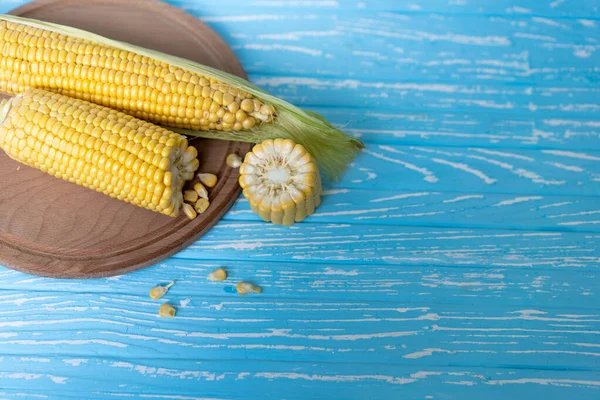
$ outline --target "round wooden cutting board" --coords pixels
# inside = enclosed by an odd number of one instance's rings
[[[209,190],[211,204],[208,210],[192,221],[183,216],[175,219],[136,207],[50,176],[12,161],[0,149],[0,264],[28,273],[49,277],[72,278],[102,277],[121,274],[154,264],[178,252],[207,232],[228,210],[239,194],[238,172],[225,165],[225,157],[234,151],[242,157],[251,147],[245,143],[195,139],[192,143],[198,148],[200,165],[199,171],[215,173],[219,179],[217,186]],[[13,11],[12,14],[77,27],[112,38],[183,57],[245,77],[242,67],[230,48],[214,31],[192,16],[178,9],[155,0],[44,0],[30,3]]]

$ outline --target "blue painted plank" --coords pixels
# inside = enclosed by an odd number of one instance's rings
[[[540,150],[465,148],[449,148],[385,145],[367,145],[360,155],[348,169],[343,178],[335,187],[347,188],[430,191],[462,191],[468,193],[523,193],[531,196],[548,195],[571,195],[598,196],[600,192],[600,153],[592,151]]]
[[[513,368],[504,369],[424,366],[416,367],[395,367],[383,364],[373,366],[327,363],[276,362],[262,363],[240,359],[234,363],[218,362],[211,368],[201,360],[142,359],[124,357],[120,360],[98,357],[94,357],[77,364],[78,360],[65,359],[63,366],[60,359],[49,358],[50,363],[61,366],[55,371],[49,372],[45,361],[23,361],[19,358],[8,358],[2,365],[7,389],[16,394],[31,393],[24,387],[35,386],[31,392],[59,400],[63,388],[76,388],[66,393],[91,399],[134,398],[222,400],[261,399],[274,394],[281,394],[277,398],[304,400],[313,399],[373,399],[408,398],[471,399],[492,398],[497,392],[515,399],[526,399],[529,393],[535,393],[545,398],[561,400],[572,395],[584,400],[597,398],[599,379],[597,371],[572,371],[532,370]],[[25,386],[23,377],[17,378],[23,369],[28,369],[30,380]],[[116,375],[120,379],[110,379]]]
[[[324,301],[330,304],[361,302],[365,305],[378,303],[399,304],[404,307],[434,304],[454,304],[477,306],[481,310],[496,308],[500,304],[510,308],[551,309],[563,309],[567,306],[581,313],[591,313],[599,295],[596,280],[597,272],[581,271],[579,266],[568,266],[517,268],[511,266],[482,268],[478,265],[462,267],[458,266],[443,267],[424,265],[365,264],[361,263],[342,264],[238,260],[215,260],[211,261],[170,259],[144,271],[113,278],[86,280],[55,280],[33,277],[13,271],[3,269],[0,273],[1,304],[15,309],[1,315],[7,321],[19,321],[32,310],[39,313],[47,307],[55,307],[67,312],[60,305],[67,307],[77,301],[88,307],[85,301],[91,301],[100,297],[119,299],[139,299],[146,303],[150,288],[161,282],[176,280],[177,284],[171,293],[176,304],[188,298],[192,305],[204,302],[242,302],[247,301],[229,291],[231,286],[241,280],[253,279],[265,289],[265,296],[249,300],[265,303],[275,298],[281,304],[306,302],[307,305]],[[216,267],[226,267],[230,279],[222,283],[208,283],[205,276]],[[244,318],[243,310],[228,309],[228,317]],[[356,310],[356,317],[363,317],[361,310]],[[94,310],[88,309],[84,312],[93,314]]]
[[[332,186],[336,188],[350,188],[383,190],[449,191],[454,192],[457,188],[466,193],[496,193],[527,194],[532,196],[547,195],[570,195],[597,196],[600,192],[600,153],[593,151],[543,150],[466,148],[451,148],[385,145],[367,145],[358,158],[351,164],[340,182]],[[333,187],[327,183],[326,188]]]
[[[473,228],[529,229],[559,231],[575,231],[598,232],[600,224],[592,223],[600,213],[597,197],[539,196],[526,196],[514,194],[447,192],[355,189],[332,189],[324,192],[321,205],[306,222],[332,223],[371,224],[393,226],[425,226]],[[224,217],[224,220],[239,221],[261,221],[251,210],[248,201],[241,197]]]
[[[402,112],[409,110],[423,112],[431,110],[452,112],[456,111],[496,113],[519,113],[549,117],[549,113],[560,112],[568,113],[572,116],[593,117],[600,108],[598,99],[599,87],[546,87],[519,85],[480,84],[420,82],[409,82],[401,80],[387,81],[370,81],[355,79],[350,79],[292,76],[270,76],[251,74],[251,79],[266,90],[289,101],[304,106],[378,108],[389,113],[390,109]]]
[[[589,1],[576,1],[554,0],[547,1],[529,0],[521,0],[517,2],[513,0],[503,0],[491,2],[460,0],[418,0],[408,1],[386,0],[326,0],[304,1],[266,0],[252,0],[244,3],[247,7],[257,11],[271,13],[292,10],[298,12],[310,12],[316,14],[327,14],[341,10],[354,10],[359,12],[370,11],[391,11],[415,14],[428,13],[457,15],[458,14],[479,14],[483,15],[494,14],[506,15],[515,18],[532,14],[537,14],[572,17],[585,16],[597,18],[597,14],[600,9],[600,4],[597,0]],[[231,7],[238,11],[240,4],[237,0],[224,0],[217,4],[205,1],[193,2],[178,0],[169,0],[170,3],[183,8],[196,6],[198,3],[209,12],[216,14],[223,14],[222,7]]]
[[[600,150],[600,120],[594,117],[586,118],[558,112],[543,115],[535,114],[473,112],[461,113],[451,111],[419,110],[384,110],[374,107],[364,109],[308,107],[324,116],[336,126],[368,143],[418,145],[433,145],[457,147],[495,147],[550,148],[566,150]]]
[[[302,75],[356,78],[364,80],[398,79],[410,81],[469,81],[534,82],[538,84],[557,84],[594,85],[598,80],[599,45],[595,42],[600,28],[594,19],[555,19],[536,16],[506,17],[497,16],[443,15],[426,13],[410,14],[387,13],[365,9],[358,11],[334,8],[334,12],[299,13],[286,7],[270,8],[270,14],[253,4],[245,6],[236,3],[235,14],[223,16],[220,2],[217,9],[208,2],[193,3],[177,1],[172,3],[180,6],[208,23],[222,35],[234,49],[247,70],[254,74],[289,75]],[[486,32],[480,32],[481,23],[486,25]]]
[[[374,225],[328,224],[303,223],[290,227],[273,226],[258,222],[244,222],[224,221],[219,223],[202,239],[175,256],[178,259],[245,259],[249,260],[319,262],[352,264],[357,263],[374,264],[460,266],[469,265],[485,267],[577,267],[581,270],[595,270],[600,249],[598,242],[600,235],[589,233],[517,231],[423,227],[390,227]]]
[[[598,47],[595,41],[599,29],[595,20],[577,19],[553,19],[536,16],[516,17],[388,13],[363,11],[355,12],[339,11],[323,14],[308,14],[282,9],[271,15],[251,7],[239,9],[236,15],[215,16],[202,4],[186,9],[208,23],[227,39],[249,72],[276,75],[309,75],[355,78],[367,80],[396,79],[411,81],[444,81],[453,80],[470,81],[533,82],[540,84],[561,84],[594,85],[598,78]],[[487,25],[484,33],[480,29],[481,23]]]
[[[0,342],[5,355],[28,357],[88,358],[100,354],[117,360],[122,357],[186,360],[220,361],[253,360],[263,362],[278,360],[293,362],[317,362],[403,365],[478,366],[509,368],[516,365],[532,368],[597,370],[600,344],[600,318],[590,310],[577,310],[569,307],[535,309],[512,306],[479,308],[469,305],[439,303],[353,300],[313,300],[301,298],[280,300],[265,287],[264,295],[244,298],[233,295],[200,300],[188,297],[190,291],[180,293],[183,285],[158,302],[145,296],[117,295],[97,296],[57,293],[25,299],[14,298],[11,302],[23,304],[17,310],[4,314],[0,329]],[[157,316],[157,309],[164,300],[179,307],[176,319],[167,319]],[[45,298],[46,305],[33,305]]]

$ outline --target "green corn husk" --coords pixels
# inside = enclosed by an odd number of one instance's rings
[[[271,123],[262,123],[250,130],[235,131],[197,131],[170,127],[169,129],[191,136],[258,143],[267,139],[286,138],[303,145],[321,167],[325,174],[334,179],[340,176],[349,162],[353,159],[364,146],[361,141],[348,135],[330,124],[319,114],[299,108],[266,92],[244,79],[219,70],[178,57],[169,55],[123,42],[110,39],[79,29],[61,25],[9,15],[0,15],[1,20],[28,25],[62,34],[87,40],[100,44],[132,52],[158,60],[206,77],[213,78],[223,83],[243,90],[275,108],[277,114]]]

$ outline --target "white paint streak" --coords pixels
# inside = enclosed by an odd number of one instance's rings
[[[468,149],[470,150],[485,154],[491,155],[495,155],[503,157],[511,158],[529,161],[534,161],[534,159],[533,158],[517,154],[504,152],[490,150],[477,148],[472,148],[474,149]]]
[[[540,200],[544,198],[541,196],[530,196],[528,197],[515,197],[517,198],[502,201],[493,205],[495,207],[511,205],[529,201]]]
[[[470,155],[467,157],[474,159],[480,160],[500,167],[504,169],[508,170],[515,174],[519,176],[530,180],[537,183],[548,185],[562,185],[566,183],[565,181],[547,180],[543,178],[535,172],[523,169],[524,168],[517,168],[510,164],[492,159],[474,155]]]
[[[332,216],[355,215],[360,215],[370,213],[385,213],[389,211],[397,210],[400,207],[391,207],[389,208],[370,209],[364,210],[351,210],[345,211],[323,212],[318,212],[311,215],[314,217]]]
[[[549,165],[565,170],[573,172],[583,172],[584,170],[585,169],[576,166],[566,165],[561,163],[553,162],[545,162],[545,164]]]
[[[274,337],[295,338],[318,340],[351,341],[360,340],[368,340],[378,338],[400,337],[416,335],[419,332],[415,331],[383,332],[379,333],[353,334],[327,335],[319,335],[311,334],[307,335],[290,333],[291,329],[268,329],[270,332],[244,333],[237,333],[233,332],[229,333],[186,332],[177,332],[174,336],[195,337],[218,339],[226,340],[236,338],[270,338]],[[164,332],[165,330],[154,328],[151,331]]]
[[[332,189],[330,190],[324,190],[321,194],[325,196],[328,195],[343,194],[348,193],[351,191],[348,189]]]
[[[97,344],[104,345],[112,347],[125,348],[129,346],[123,343],[117,342],[113,342],[105,340],[99,339],[83,339],[79,340],[73,339],[63,339],[61,340],[13,340],[0,342],[5,344],[28,345],[32,346],[53,345],[80,345]]]
[[[596,27],[596,22],[593,20],[583,19],[579,19],[578,22],[582,25],[588,27]]]
[[[48,375],[48,376],[54,383],[59,384],[66,384],[68,380],[68,378],[64,377],[59,377],[51,375]]]
[[[568,201],[566,202],[552,203],[552,204],[541,206],[538,208],[543,209],[548,208],[559,207],[571,204],[573,203]]]
[[[282,33],[272,34],[260,34],[256,37],[260,39],[279,40],[285,40],[298,41],[305,37],[326,37],[337,36],[342,33],[334,29],[329,31],[302,31]]]
[[[319,375],[315,374],[311,375],[306,374],[282,372],[262,372],[254,374],[254,376],[272,380],[275,379],[283,379],[316,381],[341,383],[350,382],[373,381],[382,381],[391,384],[408,384],[416,381],[416,379],[394,377],[383,375]]]
[[[180,307],[187,307],[188,305],[191,301],[191,299],[189,298],[185,298],[187,299],[180,300]]]
[[[309,20],[313,20],[317,18],[317,16],[308,14],[296,15],[268,14],[264,14],[262,15],[249,15],[227,16],[222,16],[200,17],[201,20],[205,22],[245,22],[268,21],[291,20],[299,20],[304,19]]]
[[[329,275],[350,276],[358,276],[359,274],[358,270],[356,269],[349,271],[341,269],[335,269],[330,267],[326,267],[324,273],[323,271],[322,275]]]
[[[414,197],[418,197],[427,196],[432,194],[436,194],[438,193],[426,192],[419,192],[417,193],[409,193],[398,195],[388,197],[373,199],[369,202],[374,203],[387,201],[404,199]]]
[[[451,203],[458,202],[470,199],[480,199],[485,197],[482,195],[466,195],[464,196],[460,196],[450,199],[444,200],[443,203]]]
[[[432,161],[441,164],[447,165],[474,175],[483,180],[487,184],[492,184],[498,181],[497,180],[489,177],[482,172],[473,168],[466,164],[462,163],[458,163],[452,162],[442,159],[436,158],[432,158]]]
[[[595,387],[600,386],[600,381],[581,380],[565,379],[557,379],[535,378],[519,378],[521,379],[505,380],[488,380],[483,383],[490,385],[498,385],[500,386],[510,384],[537,384],[541,385],[562,386],[568,385],[590,386]]]
[[[564,222],[558,223],[558,225],[565,226],[575,226],[591,224],[593,225],[598,224],[600,224],[600,220],[593,220],[589,221],[578,221]]]
[[[397,159],[392,158],[380,153],[376,153],[366,149],[363,149],[363,153],[364,152],[373,156],[380,159],[401,165],[408,169],[415,171],[425,176],[423,179],[428,182],[434,183],[438,181],[438,179],[432,172],[425,168],[419,167],[413,164]]]
[[[63,359],[62,361],[63,363],[71,365],[75,367],[79,366],[79,365],[87,363],[88,361],[87,359],[83,359],[79,358],[80,359],[74,358],[76,359]]]
[[[546,154],[550,154],[554,155],[567,157],[580,159],[585,160],[600,161],[600,157],[594,156],[588,154],[576,152],[559,150],[542,150],[541,152]]]
[[[246,49],[266,51],[285,51],[301,53],[306,54],[312,56],[322,56],[323,52],[320,50],[311,49],[304,47],[285,45],[274,44],[270,45],[264,44],[245,44],[243,47]]]
[[[591,215],[593,215],[600,214],[600,210],[594,210],[592,211],[583,211],[574,213],[570,213],[558,214],[548,216],[548,218],[560,218],[576,216]]]

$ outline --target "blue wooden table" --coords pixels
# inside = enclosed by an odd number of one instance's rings
[[[366,142],[366,148],[339,183],[327,185],[322,207],[304,223],[285,228],[259,222],[242,198],[212,231],[188,249],[161,264],[136,273],[108,279],[72,281],[39,278],[0,269],[0,398],[13,399],[297,399],[594,399],[600,398],[600,308],[598,303],[600,256],[600,2],[589,0],[412,0],[219,1],[169,0],[207,22],[229,42],[256,84],[294,103],[318,112]],[[179,280],[166,297],[180,308],[176,319],[157,318],[157,302],[147,298],[151,286],[175,279]],[[230,292],[231,283],[248,278],[264,288],[263,295],[240,297]],[[218,265],[229,269],[229,285],[206,282],[205,275]],[[5,12],[25,1],[1,0],[0,11]]]

